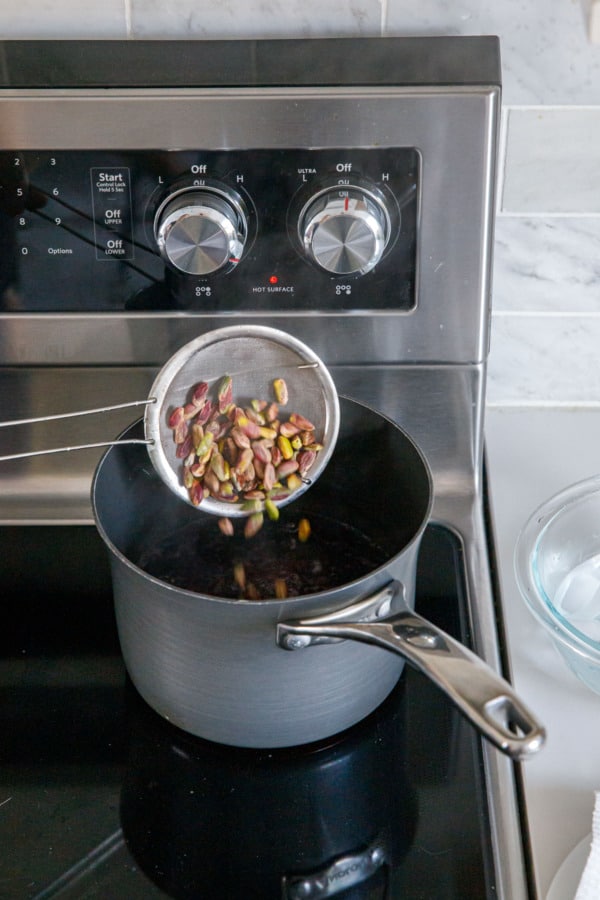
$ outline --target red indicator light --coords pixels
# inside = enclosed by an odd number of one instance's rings
[[[275,275],[271,275],[269,278],[269,283],[273,285],[277,284],[278,282],[278,277]]]

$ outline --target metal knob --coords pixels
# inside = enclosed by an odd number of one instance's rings
[[[234,195],[212,189],[185,190],[168,198],[158,210],[155,219],[155,236],[159,250],[164,259],[179,270],[187,274],[198,276],[208,275],[220,269],[237,265],[242,255],[247,235],[247,220],[241,204]]]
[[[390,235],[390,219],[385,205],[377,196],[362,188],[326,189],[311,199],[304,208],[299,218],[299,234],[307,255],[322,268],[336,275],[365,274],[377,265],[383,254]]]

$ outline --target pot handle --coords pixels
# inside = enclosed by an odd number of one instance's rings
[[[498,675],[478,656],[435,625],[408,608],[402,597],[404,588],[397,582],[393,582],[376,595],[376,603],[370,598],[344,610],[344,621],[339,620],[341,611],[325,616],[278,624],[277,639],[279,645],[290,651],[333,640],[351,639],[381,647],[402,656],[431,679],[486,738],[512,759],[524,759],[536,753],[544,744],[546,732],[515,693],[509,683]],[[372,621],[361,620],[365,606],[371,605],[378,609],[398,606],[399,598],[402,605],[394,614]],[[389,603],[381,601],[387,591]],[[359,613],[358,621],[352,619],[352,613]]]

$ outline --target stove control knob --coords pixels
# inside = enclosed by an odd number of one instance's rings
[[[211,188],[183,190],[167,198],[157,210],[154,226],[155,236],[159,250],[164,259],[181,272],[196,276],[204,276],[220,270],[230,269],[237,265],[242,255],[247,235],[247,219],[242,201],[235,194]]]
[[[359,186],[324,190],[313,197],[304,207],[299,217],[299,236],[307,255],[322,268],[336,275],[365,274],[375,267],[381,258],[390,237],[390,218],[384,202],[375,194]]]

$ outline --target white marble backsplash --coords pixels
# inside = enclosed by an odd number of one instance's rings
[[[494,313],[487,396],[489,406],[497,407],[518,406],[554,406],[572,408],[578,406],[600,408],[600,313],[532,312],[525,311],[512,313]]]
[[[600,46],[591,44],[587,36],[587,0],[459,0],[423,0],[408,5],[404,0],[387,0],[384,33],[389,34],[494,34],[500,36],[503,65],[504,103],[511,105],[554,104],[595,104],[600,102]]]
[[[496,229],[491,347],[487,395],[489,406],[600,406],[600,216],[512,216],[501,214],[497,217]]]
[[[71,0],[20,0],[19,4],[0,3],[0,34],[5,38],[89,38],[116,39],[370,36],[444,34],[496,34],[500,37],[503,67],[503,126],[501,143],[492,331],[488,399],[492,406],[600,405],[600,378],[595,375],[600,341],[600,45],[588,39],[589,0],[422,0],[416,5],[401,0],[360,0],[359,4],[337,0],[306,0],[301,4],[283,0],[151,0],[104,0],[100,5]]]
[[[560,215],[585,214],[600,214],[600,105],[595,107],[542,107],[508,109],[505,139],[504,178],[501,210],[506,213],[525,214],[547,213]]]
[[[291,36],[310,37],[325,37],[341,35],[374,36],[381,34],[381,3],[377,0],[363,0],[356,4],[349,4],[343,0],[305,0],[301,3],[291,3],[286,0],[222,0],[218,3],[199,2],[195,0],[130,0],[131,14],[131,36],[135,38],[156,38],[163,37],[180,38],[192,35],[199,38],[243,38],[248,37],[279,38]]]
[[[600,216],[571,217],[553,216],[509,216],[501,214],[497,217],[496,229],[494,273],[494,310],[497,316],[528,311],[538,313],[600,313]]]

